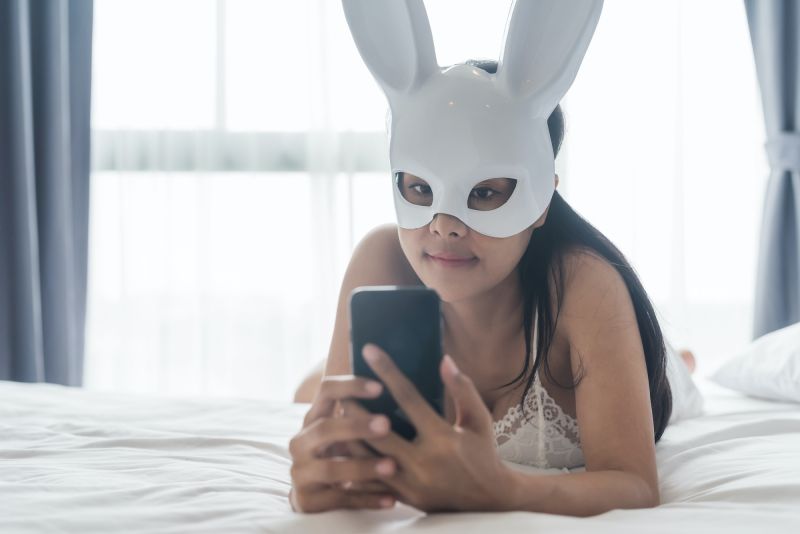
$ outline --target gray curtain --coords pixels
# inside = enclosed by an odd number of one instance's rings
[[[753,334],[754,338],[800,321],[800,237],[798,211],[800,207],[800,134],[797,129],[800,112],[798,105],[798,25],[800,13],[796,0],[744,0],[762,100],[767,136],[766,149],[771,169],[764,202],[756,283]]]
[[[93,6],[91,0],[0,0],[0,380],[43,381],[79,386],[82,382],[86,297],[89,183],[91,44]]]

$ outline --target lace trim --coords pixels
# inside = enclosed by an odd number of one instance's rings
[[[555,435],[562,435],[578,446],[580,446],[580,436],[578,424],[575,418],[563,411],[540,383],[538,369],[534,377],[534,391],[528,395],[525,402],[528,412],[523,421],[523,413],[521,404],[514,404],[500,420],[493,422],[494,430],[498,446],[508,441],[525,425],[532,421],[541,411],[545,422],[545,429],[541,430],[545,432],[548,437],[554,437],[553,428],[557,429]]]

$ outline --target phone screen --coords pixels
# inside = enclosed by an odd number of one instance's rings
[[[349,307],[351,331],[351,363],[354,375],[381,381],[363,358],[362,350],[365,343],[374,343],[389,354],[399,369],[406,375],[437,413],[443,414],[444,387],[438,370],[442,359],[440,299],[435,290],[422,286],[363,286],[354,289],[350,297]],[[388,415],[395,432],[409,440],[416,436],[416,429],[394,400],[385,386],[383,393],[375,399],[357,399],[370,412]]]

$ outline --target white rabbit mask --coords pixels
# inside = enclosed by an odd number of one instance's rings
[[[342,0],[346,19],[361,57],[387,97],[389,107],[387,121],[395,206],[399,227],[414,229],[428,224],[437,212],[452,215],[474,230],[490,237],[509,237],[526,229],[543,214],[554,192],[555,164],[547,120],[574,80],[600,16],[603,0],[514,0],[505,31],[504,46],[495,75],[464,63],[443,69],[437,64],[431,31],[423,0]],[[478,183],[493,178],[515,179],[513,191],[503,205],[487,211],[468,207],[470,193]],[[425,202],[409,201],[399,187],[399,173],[409,173],[426,181],[433,195]]]

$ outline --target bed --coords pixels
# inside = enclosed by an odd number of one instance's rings
[[[395,531],[399,528],[429,532],[651,532],[800,532],[800,404],[781,403],[744,396],[700,377],[696,381],[705,399],[705,415],[669,425],[657,448],[662,504],[654,509],[616,510],[586,519],[529,512],[438,514],[428,516],[402,503],[389,511],[334,511],[321,514],[294,514],[286,500],[290,486],[287,441],[298,429],[308,405],[243,399],[154,397],[96,391],[45,384],[26,384],[0,381],[0,532],[309,532]],[[562,472],[544,471],[555,477]]]

